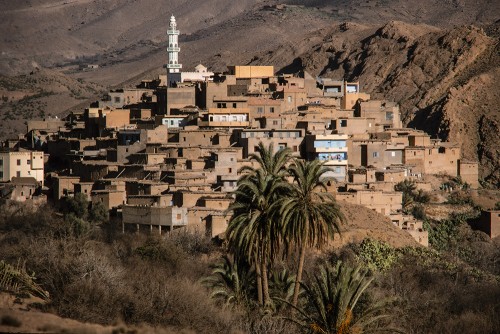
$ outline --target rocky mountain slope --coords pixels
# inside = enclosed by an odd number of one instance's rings
[[[498,90],[500,67],[500,42],[498,36],[499,22],[484,28],[462,26],[449,29],[439,29],[423,25],[412,25],[402,22],[392,21],[373,32],[362,25],[342,24],[331,30],[319,44],[300,56],[296,61],[313,74],[361,82],[364,91],[371,92],[373,97],[397,101],[400,105],[405,123],[409,126],[425,130],[429,133],[444,140],[459,142],[462,146],[464,159],[481,161],[481,177],[487,182],[498,185],[500,181],[499,150],[495,143],[500,142],[500,115],[498,108],[500,94]],[[353,34],[362,37],[353,40]]]

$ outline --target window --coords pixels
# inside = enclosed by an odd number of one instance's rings
[[[173,126],[174,125],[174,121],[172,120],[170,120],[170,125]]]
[[[276,112],[275,111],[274,107],[270,107],[270,112],[272,113]]]
[[[298,146],[293,146],[293,151],[296,152],[298,151]]]
[[[393,120],[393,112],[386,112],[385,116],[386,120],[390,121]]]
[[[176,217],[178,219],[176,220],[181,220],[182,217],[181,214],[178,213]]]
[[[263,107],[258,107],[257,109],[257,113],[263,113]]]
[[[17,171],[16,174],[17,177],[21,177],[21,172],[19,171]]]
[[[343,127],[347,127],[347,120],[343,119],[345,120],[341,120],[340,122],[340,126]]]
[[[273,123],[273,125],[278,125],[278,121],[276,120],[274,120]]]
[[[21,159],[17,159],[17,165],[20,166],[21,164]]]
[[[0,171],[0,179],[3,179],[3,171]]]
[[[114,99],[115,103],[120,103],[120,97],[115,97]]]
[[[291,103],[292,101],[292,96],[288,96],[287,99],[288,103]]]
[[[232,173],[232,168],[228,168],[228,172],[231,173]]]
[[[28,166],[29,165],[31,164],[31,160],[29,158],[27,161]]]
[[[237,108],[237,103],[234,103],[232,104],[233,108]]]
[[[3,160],[0,160],[0,166],[3,166]]]
[[[374,158],[378,158],[379,157],[379,153],[377,152],[373,152],[373,156]]]

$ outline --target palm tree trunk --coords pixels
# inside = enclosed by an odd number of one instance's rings
[[[292,305],[296,307],[298,303],[298,298],[301,280],[302,280],[302,275],[305,257],[306,245],[305,241],[304,243],[303,241],[302,246],[300,251],[299,262],[294,289],[294,292],[292,301]]]
[[[255,263],[255,268],[257,283],[257,292],[259,306],[263,304],[262,278],[261,267],[260,255],[259,257],[258,255],[257,260]]]
[[[267,262],[265,258],[263,258],[261,262],[262,264],[262,271],[261,269],[262,275],[262,290],[264,302],[263,306],[264,305],[268,305],[270,301],[269,289],[268,282],[268,277]]]

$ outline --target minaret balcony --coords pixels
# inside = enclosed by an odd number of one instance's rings
[[[180,69],[182,68],[182,64],[166,64],[166,68],[173,69]]]
[[[178,30],[172,29],[168,29],[167,32],[168,35],[179,35],[180,33],[180,31]]]
[[[168,47],[167,50],[167,52],[180,52],[180,48],[178,47]]]

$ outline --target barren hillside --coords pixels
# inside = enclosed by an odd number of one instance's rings
[[[400,104],[403,118],[408,126],[422,129],[442,139],[461,143],[465,159],[481,161],[481,177],[486,181],[497,185],[500,180],[499,150],[496,144],[500,141],[498,104],[500,100],[498,89],[500,65],[500,43],[498,37],[498,22],[483,29],[473,26],[463,26],[450,29],[439,29],[425,25],[413,25],[396,21],[392,21],[376,30],[353,24],[342,24],[332,29],[321,42],[295,60],[313,74],[360,81],[364,91],[371,92],[373,97],[394,100]]]

